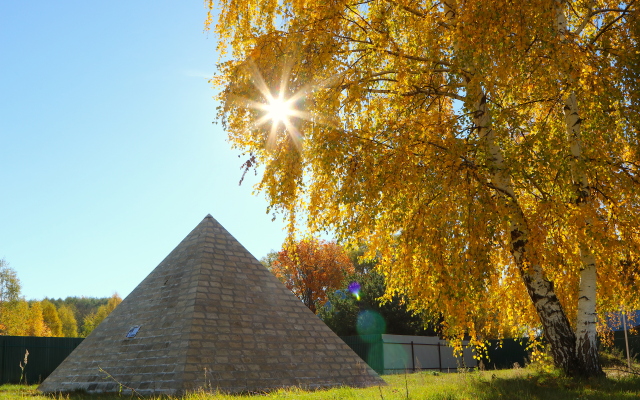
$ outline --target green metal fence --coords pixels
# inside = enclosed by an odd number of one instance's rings
[[[528,354],[526,350],[527,340],[525,339],[521,340],[505,339],[500,346],[499,341],[489,341],[488,348],[488,358],[483,358],[482,360],[486,369],[505,369],[512,368],[516,362],[523,367],[528,361]],[[385,365],[382,335],[364,335],[362,336],[341,336],[341,339],[373,369],[380,374],[385,373]],[[417,370],[414,364],[413,368],[409,367],[409,369]],[[415,346],[424,346],[424,344],[418,344]]]
[[[0,336],[0,384],[11,383],[19,383],[22,375],[20,364],[24,362],[25,353],[28,349],[29,354],[22,379],[28,383],[38,383],[42,381],[82,342],[84,338],[55,338],[8,336]],[[486,369],[512,368],[515,362],[523,367],[528,361],[528,355],[526,349],[526,339],[522,340],[505,339],[500,347],[497,341],[490,341],[488,350],[489,358],[482,359]],[[384,356],[382,335],[365,335],[361,336],[340,337],[349,346],[373,369],[379,373],[384,373]],[[640,358],[640,336],[629,334],[629,341],[630,352],[632,357]],[[624,353],[625,349],[624,332],[614,332],[614,346]]]
[[[513,368],[516,363],[522,367],[528,364],[530,355],[527,348],[528,340],[526,337],[521,339],[505,339],[501,341],[493,340],[488,341],[487,353],[488,357],[483,357],[482,362],[485,369],[508,369]],[[356,336],[340,337],[348,345],[373,369],[380,374],[384,373],[384,362],[383,341],[381,335],[366,335],[362,336]],[[628,333],[629,351],[632,358],[640,361],[640,335],[635,335]],[[626,355],[626,348],[624,335],[624,331],[616,331],[614,335],[613,347],[619,350],[622,354]],[[603,349],[611,349],[611,347],[601,345]]]
[[[26,337],[18,336],[0,336],[0,384],[11,383],[19,383],[22,375],[22,381],[31,384],[39,383],[43,380],[82,342],[83,338]],[[29,353],[23,376],[20,366],[24,361],[26,350]]]
[[[341,339],[363,360],[375,371],[381,375],[384,371],[384,359],[382,335],[378,334],[374,334],[372,335],[350,336],[341,336]]]
[[[513,368],[516,363],[521,367],[524,367],[529,361],[529,355],[527,349],[528,339],[524,338],[522,339],[505,339],[501,341],[495,340],[489,340],[487,344],[487,357],[483,357],[481,359],[485,369],[508,369]]]
[[[521,366],[526,365],[529,361],[529,353],[526,348],[528,340],[524,338],[522,339],[506,339],[502,341],[502,347],[499,346],[499,341],[489,341],[488,353],[489,358],[482,358],[486,369],[505,369],[512,368],[516,362]],[[607,345],[600,343],[599,347],[603,350],[610,350],[614,348],[618,350],[626,357],[626,347],[624,333],[623,331],[615,331],[612,345]],[[640,360],[640,335],[628,333],[629,350],[631,358]]]
[[[629,349],[630,357],[636,360],[640,360],[640,335],[632,334],[629,332],[627,333],[628,337]],[[615,331],[614,336],[613,347],[619,350],[626,358],[626,346],[625,342],[624,331]],[[609,346],[604,348],[610,348]]]

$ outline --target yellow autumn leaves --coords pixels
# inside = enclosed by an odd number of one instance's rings
[[[493,182],[492,157],[474,122],[472,94],[481,89],[486,94],[492,129],[519,206],[530,229],[527,237],[546,276],[552,282],[569,321],[575,321],[581,264],[580,244],[587,246],[596,257],[598,269],[598,304],[601,317],[623,304],[629,308],[640,307],[636,279],[640,256],[640,169],[638,93],[638,10],[629,3],[598,0],[563,2],[536,1],[523,3],[474,1],[460,2],[452,19],[443,3],[378,0],[359,4],[338,0],[328,2],[223,0],[216,26],[222,45],[232,48],[233,59],[224,63],[217,81],[223,90],[221,114],[232,145],[255,157],[266,169],[258,188],[265,193],[273,210],[281,211],[292,221],[300,214],[310,222],[310,229],[331,230],[340,238],[368,244],[371,257],[378,257],[390,292],[407,294],[416,309],[436,310],[445,316],[450,335],[505,336],[536,332],[539,322],[511,253],[512,209]],[[287,86],[292,94],[307,84],[319,87],[302,101],[301,108],[313,118],[294,122],[304,138],[299,150],[284,134],[270,150],[265,145],[269,130],[251,125],[259,116],[237,99],[261,100],[246,70],[251,61],[274,92],[280,87],[283,68],[290,68]],[[582,158],[574,163],[567,135],[564,103],[570,92],[577,96],[580,109]],[[585,207],[576,207],[573,170],[586,171],[592,203]],[[563,5],[569,34],[561,37],[556,27],[558,3]]]

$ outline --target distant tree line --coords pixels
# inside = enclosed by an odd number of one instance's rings
[[[51,337],[87,337],[100,322],[105,319],[122,300],[116,293],[109,298],[69,297],[62,299],[25,300],[21,295],[21,285],[16,273],[4,259],[0,259],[0,335]]]

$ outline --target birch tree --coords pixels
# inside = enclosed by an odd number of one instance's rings
[[[19,298],[21,287],[20,280],[18,279],[16,271],[9,267],[9,263],[4,259],[0,259],[0,311],[4,304],[18,300]]]
[[[54,304],[45,298],[40,303],[42,310],[43,319],[45,324],[48,328],[50,332],[52,337],[63,337],[63,327],[62,322],[57,309]]]
[[[640,269],[639,139],[640,23],[637,1],[580,0],[487,1],[335,0],[316,2],[304,0],[219,0],[207,22],[214,25],[225,59],[213,81],[221,89],[219,116],[233,146],[243,152],[245,170],[259,167],[263,172],[256,188],[266,195],[272,211],[283,213],[293,227],[301,214],[311,230],[329,230],[339,238],[369,245],[369,257],[379,259],[378,269],[387,277],[387,296],[405,295],[417,311],[430,310],[444,316],[443,329],[451,339],[468,334],[479,344],[489,335],[534,335],[541,327],[557,365],[571,375],[592,376],[603,374],[597,360],[595,340],[600,318],[606,312],[640,307],[637,288]]]
[[[29,306],[29,310],[27,320],[27,336],[44,337],[51,337],[51,331],[44,321],[43,310],[41,302],[37,301],[33,301]]]
[[[11,302],[4,307],[0,322],[3,327],[0,334],[14,336],[29,336],[31,316],[30,315],[29,305],[27,301],[23,299],[19,299]]]
[[[107,304],[101,306],[93,313],[86,315],[83,320],[83,324],[81,332],[81,337],[86,337],[103,321],[107,318],[110,314],[122,301],[121,297],[115,292],[108,300]]]
[[[0,259],[0,335],[8,335],[15,334],[16,327],[20,325],[19,319],[24,316],[14,312],[19,308],[21,284],[16,272],[10,267],[8,262],[4,259]]]
[[[62,327],[62,337],[78,337],[78,330],[77,321],[74,314],[72,310],[69,306],[63,305],[59,307],[58,312],[61,321]]]

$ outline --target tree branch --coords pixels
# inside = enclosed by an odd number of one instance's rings
[[[421,18],[425,18],[427,15],[417,10],[406,5],[399,4],[397,1],[391,0],[386,0],[387,2],[399,7],[408,12]]]
[[[400,53],[395,51],[381,49],[388,54],[393,55],[399,57],[421,62],[432,63],[436,65],[442,65],[449,66],[449,67],[453,64],[441,60],[437,60],[429,59],[421,57],[409,55]]]
[[[592,16],[597,15],[590,11],[594,6],[596,2],[596,0],[592,0],[588,8],[589,12],[584,18],[582,22],[578,28],[576,29],[575,36],[579,36],[582,31],[586,26],[590,20]]]
[[[635,2],[635,0],[632,0],[627,6],[625,9],[620,11],[621,13],[618,17],[613,20],[602,28],[595,37],[590,43],[590,45],[593,45],[597,40],[600,36],[608,30],[624,16],[628,13],[631,7]]]

